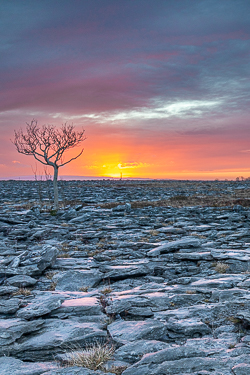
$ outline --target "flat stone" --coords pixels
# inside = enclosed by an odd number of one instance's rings
[[[0,344],[1,346],[5,346],[15,342],[18,339],[24,335],[31,332],[34,332],[40,329],[44,322],[42,320],[38,320],[29,322],[24,321],[20,319],[0,319]]]
[[[86,368],[76,367],[68,367],[66,368],[59,369],[55,370],[52,370],[48,372],[43,373],[43,375],[114,375],[114,373],[106,372],[105,370],[105,373],[101,371],[96,371],[90,370]]]
[[[212,257],[210,252],[195,252],[187,253],[181,252],[179,253],[174,253],[173,255],[174,259],[183,260],[191,260],[198,261],[213,260],[213,257]]]
[[[221,369],[221,363],[218,363],[218,358],[209,358],[195,357],[190,358],[185,358],[177,360],[171,360],[165,361],[159,364],[151,363],[141,363],[141,361],[125,370],[122,375],[162,375],[160,374],[169,375],[173,375],[181,374],[179,375],[193,374],[197,371],[200,371],[197,373],[202,375],[202,371],[208,371],[207,374],[211,374],[213,370]],[[225,374],[225,372],[222,373]]]
[[[239,260],[244,262],[248,262],[250,259],[250,252],[245,250],[241,250],[223,249],[211,249],[211,254],[214,259],[221,260],[226,260],[230,259],[235,260]]]
[[[103,330],[101,325],[96,323],[83,323],[67,319],[63,320],[57,319],[46,319],[42,328],[38,333],[31,334],[33,335],[24,337],[20,343],[15,343],[9,346],[0,348],[0,349],[4,355],[8,349],[16,357],[26,361],[33,361],[50,360],[54,359],[55,353],[60,353],[66,348],[74,346],[83,346],[87,344],[90,345],[99,342],[105,342],[107,337],[107,332]]]
[[[193,337],[191,338],[201,337],[205,335],[211,334],[211,329],[205,324],[201,321],[195,318],[187,319],[183,319],[179,320],[171,318],[172,319],[169,319],[166,325],[168,329],[168,334],[170,338],[178,338],[178,336],[183,337]]]
[[[114,357],[116,358],[132,364],[140,360],[142,356],[146,354],[147,353],[156,352],[161,350],[166,349],[171,347],[170,344],[155,340],[136,340],[134,341],[124,345],[115,351]]]
[[[238,284],[242,279],[241,276],[236,276],[229,276],[211,279],[203,279],[195,281],[190,284],[190,286],[195,287],[217,288],[221,289],[226,288],[232,288]]]
[[[19,288],[18,287],[10,286],[1,286],[0,289],[0,296],[8,294],[11,294],[19,290]]]
[[[55,263],[51,268],[55,269],[64,270],[89,270],[93,268],[98,268],[98,266],[94,260],[90,258],[57,258]]]
[[[139,265],[141,264],[137,265],[123,265],[107,266],[105,267],[105,271],[106,271],[103,276],[105,279],[116,280],[120,280],[132,277],[139,277],[147,275],[149,272],[149,268],[144,265]]]
[[[26,287],[35,285],[37,282],[37,280],[29,276],[25,275],[16,275],[18,276],[14,276],[7,279],[6,282],[7,285],[15,286],[20,288],[21,287]]]
[[[83,271],[77,270],[78,271],[74,270],[70,271],[66,271],[56,275],[55,282],[56,280],[56,290],[59,291],[78,291],[82,288],[91,288],[97,286],[101,281],[103,277],[102,273],[96,270],[81,270]]]
[[[6,266],[0,266],[0,273],[8,276],[19,275],[27,275],[31,276],[36,275],[41,275],[44,270],[49,267],[54,265],[56,258],[58,254],[58,250],[54,247],[49,245],[44,245],[41,250],[25,251],[20,255],[14,258],[10,265]]]
[[[37,300],[36,302],[36,300],[29,304],[25,307],[21,309],[17,312],[16,316],[20,318],[29,320],[30,319],[48,314],[48,313],[59,308],[64,300],[65,299],[61,296],[53,295],[49,296],[46,296]]]
[[[90,219],[90,215],[88,214],[84,214],[82,215],[81,215],[71,219],[70,221],[69,219],[69,223],[71,224],[79,222],[82,223],[80,222],[85,222],[89,220]]]
[[[32,363],[28,363],[12,357],[0,357],[0,363],[1,375],[36,375],[45,374],[43,373],[57,368],[57,364],[55,363],[45,363],[47,362],[39,363],[40,362]]]
[[[60,307],[49,316],[56,316],[65,316],[64,317],[79,316],[82,318],[84,316],[99,316],[102,318],[107,318],[105,317],[107,316],[102,313],[102,308],[100,304],[98,299],[95,297],[84,297],[82,298],[68,299],[64,301]]]
[[[126,344],[132,341],[143,339],[152,339],[150,340],[163,339],[166,335],[166,327],[164,323],[158,321],[152,320],[148,320],[146,321],[119,321],[112,323],[108,326],[108,330],[113,340],[118,343],[122,344]]]
[[[250,364],[242,363],[241,363],[237,365],[232,368],[232,371],[234,375],[250,375]]]
[[[21,303],[21,301],[17,298],[12,298],[8,300],[0,299],[0,314],[13,314],[18,310]]]
[[[147,256],[151,257],[158,256],[161,254],[167,253],[178,250],[184,248],[189,248],[189,247],[193,248],[197,248],[201,246],[201,242],[197,239],[196,239],[188,237],[180,240],[172,241],[173,242],[168,242],[151,250],[147,252]]]

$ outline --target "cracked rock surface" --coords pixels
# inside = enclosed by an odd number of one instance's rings
[[[54,375],[58,374],[95,375],[118,373],[124,375],[188,375],[250,375],[250,226],[250,182],[216,181],[114,181],[59,181],[61,199],[59,212],[51,211],[51,181],[0,181],[0,375]],[[97,344],[113,346],[114,354],[110,361],[99,369],[93,370],[64,363],[69,351],[82,350]]]

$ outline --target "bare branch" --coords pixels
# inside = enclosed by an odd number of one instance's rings
[[[73,124],[63,124],[59,130],[52,125],[44,125],[41,127],[38,126],[37,121],[33,119],[31,122],[26,124],[26,133],[24,133],[22,129],[14,132],[14,139],[12,142],[15,146],[18,152],[27,155],[33,155],[35,159],[45,165],[49,165],[58,168],[78,158],[82,154],[83,150],[75,157],[64,163],[58,164],[58,163],[62,158],[65,152],[70,149],[77,146],[86,139],[84,134],[84,130],[80,131],[76,131]]]
[[[59,166],[63,166],[67,164],[73,160],[74,160],[81,156],[84,150],[83,148],[80,153],[75,157],[71,158],[70,160],[59,165]]]

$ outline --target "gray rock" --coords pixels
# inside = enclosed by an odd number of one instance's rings
[[[76,367],[68,367],[66,368],[58,369],[43,373],[43,375],[113,375],[112,373],[108,372],[96,371],[90,370],[86,368]]]
[[[200,371],[208,371],[209,375],[213,370],[218,370],[222,367],[221,363],[218,363],[218,359],[212,358],[208,358],[194,357],[193,359],[186,358],[170,361],[172,360],[162,362],[161,364],[150,363],[141,363],[141,361],[125,370],[122,375],[160,375],[162,374],[167,375],[178,374],[182,375],[189,374],[195,374],[193,373],[199,370],[198,374],[203,374]]]
[[[242,279],[242,277],[237,275],[233,276],[231,275],[229,276],[222,277],[216,278],[206,279],[202,279],[195,281],[189,285],[193,287],[213,288],[217,288],[221,289],[232,288],[236,286]]]
[[[36,284],[37,282],[37,280],[29,276],[25,275],[18,275],[7,279],[6,284],[9,285],[19,287],[23,287],[32,286]]]
[[[237,365],[232,368],[232,371],[234,375],[250,375],[250,364],[242,363],[241,363]]]
[[[0,348],[2,355],[12,355],[22,360],[36,362],[40,372],[40,361],[63,356],[72,345],[85,347],[86,343],[101,342],[107,340],[107,328],[113,337],[117,348],[113,359],[105,365],[108,371],[112,365],[128,365],[127,373],[145,375],[175,374],[188,375],[227,375],[247,373],[250,355],[249,316],[250,304],[249,280],[250,262],[250,211],[245,197],[235,202],[235,195],[247,196],[250,185],[249,181],[236,182],[230,181],[116,181],[59,181],[59,189],[63,187],[65,200],[81,200],[81,204],[60,209],[56,216],[50,216],[46,193],[52,188],[51,182],[41,182],[40,194],[45,200],[46,206],[39,205],[28,211],[22,204],[35,204],[40,199],[35,181],[0,181],[0,288],[2,316],[0,327]],[[197,202],[205,196],[207,202],[214,197],[233,203],[233,207],[227,206],[221,207],[185,206],[194,194]],[[20,287],[29,286],[27,276],[33,276],[37,281],[31,295],[24,293],[17,298],[10,295]],[[80,368],[59,368],[52,371],[58,374],[93,374],[91,370]],[[227,263],[226,275],[220,274],[216,262]],[[66,253],[65,258],[56,258],[57,248]],[[16,310],[16,316],[32,320],[10,319]],[[117,209],[102,208],[103,202],[108,207],[120,205]],[[171,206],[181,197],[179,207]],[[43,243],[35,243],[42,237]],[[60,306],[60,298],[65,300]]]
[[[173,255],[174,259],[183,260],[203,261],[209,261],[213,260],[213,257],[212,257],[210,252],[195,252],[188,253],[190,252],[185,253],[183,252],[179,252],[181,253],[176,253]]]
[[[98,342],[106,341],[107,336],[107,332],[103,330],[101,324],[91,323],[83,323],[67,319],[66,320],[54,319],[49,319],[44,321],[44,324],[41,330],[31,336],[24,337],[20,343],[15,343],[7,347],[3,347],[0,349],[3,355],[8,351],[11,351],[12,355],[26,361],[30,361],[53,360],[56,353],[60,353],[67,348],[71,347],[88,345]]]
[[[155,340],[136,340],[132,342],[124,345],[118,349],[116,351],[114,355],[115,358],[119,359],[132,364],[140,360],[142,356],[148,353],[157,352],[163,349],[170,348],[170,344]]]
[[[19,318],[25,319],[27,320],[45,315],[49,313],[54,310],[58,309],[61,305],[64,300],[65,299],[61,296],[53,295],[49,296],[46,296],[37,300],[34,301],[18,311],[16,315]]]
[[[131,204],[129,203],[127,203],[123,205],[119,205],[113,208],[112,209],[113,212],[126,211],[130,211],[131,209]]]
[[[15,358],[9,357],[0,357],[0,363],[1,375],[39,375],[50,370],[56,369],[57,367],[58,366],[54,363],[45,363],[47,362],[39,363],[40,362],[35,363],[31,363],[23,362],[20,360]]]
[[[82,288],[91,288],[97,286],[101,281],[103,277],[103,274],[96,270],[84,270],[80,271],[72,270],[73,271],[68,271],[57,274],[55,278],[54,277],[56,284],[56,290],[61,291],[78,291]]]
[[[46,245],[40,250],[29,251],[31,252],[26,251],[19,256],[15,257],[11,264],[7,266],[0,266],[0,273],[4,274],[8,276],[17,275],[27,275],[31,276],[36,275],[41,275],[44,270],[49,267],[54,265],[58,252],[57,248],[47,245]]]
[[[172,339],[176,339],[179,337],[193,337],[191,338],[201,337],[212,333],[210,328],[205,324],[199,320],[194,318],[177,320],[172,318],[170,318],[167,323],[166,325],[168,329],[168,336]]]
[[[135,265],[131,265],[127,264],[129,265],[106,266],[104,269],[102,266],[101,270],[105,272],[103,276],[104,279],[116,280],[120,280],[132,277],[138,277],[147,275],[149,272],[149,268],[144,265],[139,265],[141,264]]]
[[[101,305],[96,297],[87,297],[71,299],[68,299],[62,303],[62,305],[57,309],[59,310],[55,311],[51,314],[50,315],[51,317],[56,316],[61,317],[59,316],[68,317],[75,316],[79,316],[82,318],[85,316],[100,316],[100,319],[105,319],[106,317],[107,316],[102,313],[102,309]]]
[[[69,220],[69,222],[70,224],[80,222],[84,222],[89,220],[90,219],[90,215],[88,214],[84,214],[79,216],[78,216]],[[69,216],[65,217],[66,221],[69,217],[67,217]]]
[[[17,298],[12,298],[8,300],[0,299],[0,314],[12,314],[16,312],[18,310],[21,303],[21,301]]]
[[[0,296],[8,294],[11,294],[18,291],[19,289],[18,287],[10,286],[1,286],[0,289]]]
[[[166,327],[164,323],[158,321],[152,320],[148,320],[146,321],[119,321],[112,323],[108,326],[108,330],[113,340],[118,343],[122,344],[126,344],[132,341],[143,339],[152,339],[150,340],[164,339],[166,336]]]
[[[29,322],[24,321],[20,319],[0,319],[0,344],[1,346],[5,346],[15,342],[15,341],[28,333],[33,332],[34,332],[40,329],[44,322],[40,320]]]
[[[196,248],[200,247],[201,243],[198,239],[188,237],[180,240],[169,242],[166,243],[154,249],[147,252],[147,256],[152,257],[157,256],[161,254],[167,253],[178,250],[183,248],[187,248],[191,247],[192,248]]]
[[[241,250],[223,249],[211,249],[211,254],[214,259],[221,260],[228,260],[228,259],[244,261],[244,262],[248,262],[250,259],[250,251],[245,250]]]

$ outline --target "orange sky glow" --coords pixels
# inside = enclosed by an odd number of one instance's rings
[[[127,132],[123,134],[117,133],[110,135],[111,130],[94,130],[85,126],[87,139],[83,142],[84,151],[80,158],[63,167],[59,171],[59,178],[65,176],[86,176],[120,178],[184,179],[212,180],[217,179],[233,179],[242,176],[246,178],[250,176],[250,150],[248,150],[248,137],[244,140],[234,134],[227,137],[224,133],[213,135],[176,134],[172,132],[165,134],[152,130],[147,130],[147,135],[142,136],[140,131],[136,134]],[[9,151],[8,156],[12,156],[11,169],[4,164],[0,165],[1,174],[7,177],[17,176],[34,175],[35,170],[38,176],[44,174],[44,167],[34,160],[33,156],[26,156],[17,153],[13,145],[6,140],[6,147]],[[79,147],[66,152],[64,160],[71,158],[80,151]],[[54,172],[48,168],[47,169],[50,173]]]
[[[43,166],[30,157],[18,154],[10,140],[14,135],[14,131],[23,128],[35,118],[39,126],[50,124],[60,127],[65,122],[72,123],[78,129],[85,129],[87,139],[83,142],[84,151],[81,157],[60,169],[59,176],[128,178],[224,180],[250,176],[250,24],[249,19],[250,3],[244,0],[170,1],[137,0],[131,1],[98,0],[84,1],[73,0],[47,1],[24,1],[0,2],[0,11],[2,15],[0,45],[1,49],[0,62],[0,178],[17,178],[44,174]],[[68,151],[69,158],[77,154],[79,148]]]

